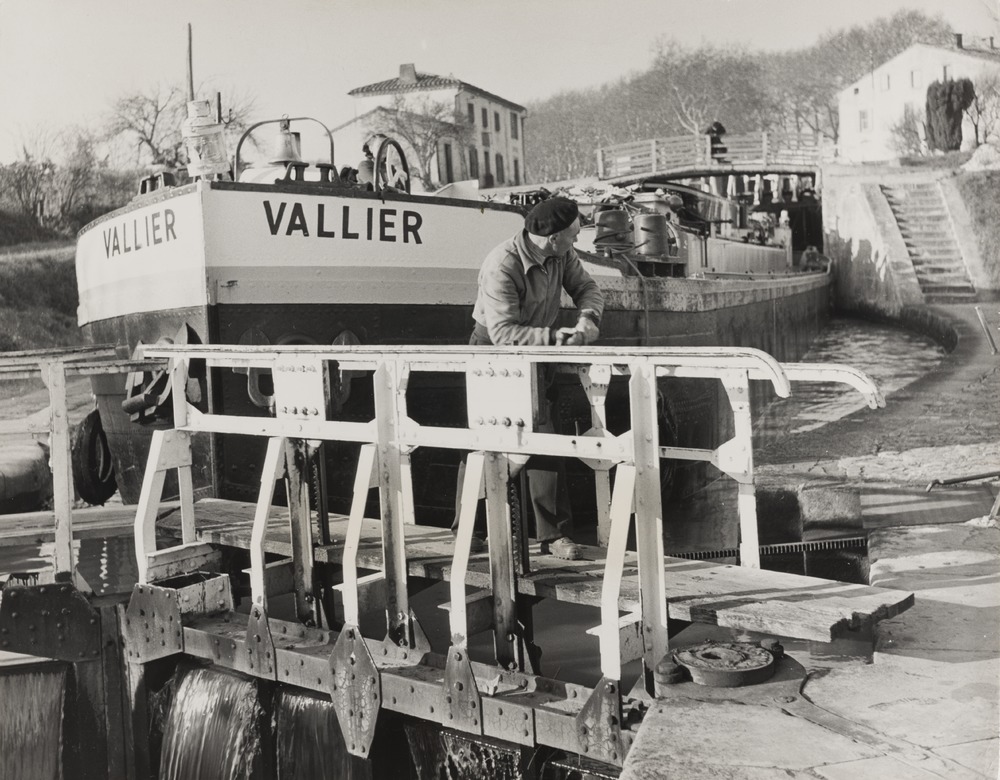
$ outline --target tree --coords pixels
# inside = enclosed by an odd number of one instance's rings
[[[50,130],[42,128],[21,131],[19,143],[21,147],[18,160],[6,166],[0,166],[0,190],[18,212],[40,225],[40,219],[44,211],[45,198],[48,182],[56,169],[52,158],[58,143],[57,135]]]
[[[965,111],[972,104],[974,97],[974,89],[971,81],[966,78],[957,80],[937,81],[930,84],[927,91],[926,106],[926,135],[929,148],[942,151],[957,151],[962,145],[962,119]]]
[[[902,118],[890,127],[891,144],[896,154],[900,157],[911,157],[923,155],[924,150],[924,143],[921,130],[925,123],[924,116],[909,105],[905,105]]]
[[[456,110],[454,103],[432,100],[428,95],[407,96],[397,93],[390,108],[376,109],[369,117],[367,125],[369,133],[386,135],[402,142],[414,157],[411,167],[411,176],[419,180],[427,190],[434,190],[438,185],[433,164],[443,142],[453,140],[458,148],[464,149],[471,129],[465,116]],[[460,154],[461,170],[465,170],[464,154]]]
[[[648,84],[648,97],[658,104],[666,123],[674,123],[684,131],[697,135],[716,119],[732,131],[760,128],[766,119],[767,99],[762,86],[763,75],[757,58],[740,49],[722,48],[707,44],[692,49],[672,41],[661,43],[653,66],[640,81]]]
[[[766,57],[765,71],[777,114],[793,128],[806,128],[837,142],[839,120],[838,97],[840,91],[877,66],[917,42],[944,44],[951,42],[951,29],[943,19],[908,10],[898,12],[892,16],[879,18],[865,27],[855,26],[831,32],[823,36],[810,48]]]
[[[1000,140],[1000,71],[989,71],[978,76],[974,83],[974,94],[972,102],[966,110],[966,114],[972,123],[975,137],[976,146],[987,142]]]
[[[123,139],[134,148],[136,164],[146,163],[169,168],[183,167],[188,160],[181,131],[186,114],[186,91],[179,86],[165,86],[158,84],[141,91],[120,95],[108,111],[106,132],[108,139]],[[252,97],[244,95],[232,99],[225,123],[233,132],[241,132],[248,124],[254,101]],[[212,91],[206,87],[200,87],[197,94],[207,94]]]

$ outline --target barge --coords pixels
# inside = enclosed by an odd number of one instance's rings
[[[194,181],[176,187],[164,176],[149,178],[133,202],[83,228],[78,241],[79,322],[88,343],[116,345],[122,358],[137,357],[143,346],[165,344],[292,345],[441,345],[467,342],[480,262],[489,250],[522,227],[523,209],[514,205],[410,192],[405,152],[393,139],[379,138],[358,168],[372,172],[370,185],[339,176],[330,139],[330,159],[311,166],[298,160],[293,122],[278,119],[280,153],[271,165],[244,167],[239,155],[252,129],[240,140],[234,162],[211,165],[192,146]],[[750,346],[783,360],[797,360],[826,320],[831,280],[825,272],[794,267],[790,233],[767,246],[754,239],[740,204],[688,188],[669,188],[582,208],[591,219],[580,235],[581,256],[607,298],[600,344],[610,346]],[[126,503],[138,501],[151,430],[170,422],[169,387],[162,372],[135,372],[125,379],[94,378],[97,407],[89,426],[114,465],[99,485],[81,484],[80,495],[108,496],[117,489]],[[196,444],[194,485],[199,494],[240,500],[253,499],[264,454],[259,444],[204,436]],[[671,390],[661,387],[660,430],[677,445],[706,446],[727,436],[726,403],[712,384],[678,383]],[[273,414],[272,378],[260,370],[200,372],[194,368],[187,395],[204,412]],[[446,523],[453,504],[455,460],[435,452],[416,464],[417,502],[430,522]],[[464,424],[460,389],[446,377],[428,377],[409,388],[420,416],[430,421]],[[331,415],[341,419],[367,419],[373,402],[347,372],[334,372]],[[330,447],[325,456],[332,505],[344,510],[350,487],[335,477],[357,452]],[[561,429],[580,428],[590,415],[580,396],[559,408]],[[678,465],[669,487],[705,478]],[[760,405],[773,396],[755,383],[752,400]],[[198,125],[199,144],[214,129]],[[624,407],[613,397],[609,406],[613,417]]]

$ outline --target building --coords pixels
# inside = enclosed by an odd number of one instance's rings
[[[900,156],[893,142],[893,128],[899,125],[908,111],[916,120],[915,125],[922,141],[924,137],[923,125],[928,87],[932,82],[968,78],[974,83],[1000,73],[1000,49],[994,48],[994,38],[964,40],[962,35],[956,33],[954,46],[945,46],[917,43],[877,67],[839,93],[838,155],[844,162],[867,162],[891,160]],[[971,120],[967,116],[963,125],[963,149],[972,147],[975,142],[975,132]]]
[[[525,181],[524,156],[525,107],[450,76],[445,77],[417,72],[413,64],[402,64],[397,77],[352,89],[348,93],[357,99],[356,118],[334,130],[334,139],[338,150],[357,149],[360,159],[362,142],[373,132],[384,131],[386,119],[396,110],[410,112],[410,120],[429,115],[453,120],[454,132],[438,132],[433,144],[436,148],[428,164],[430,177],[437,186],[474,179],[480,187],[520,185]],[[402,144],[412,169],[420,156],[416,149],[397,133],[387,133]],[[338,157],[349,160],[350,156],[340,152]]]

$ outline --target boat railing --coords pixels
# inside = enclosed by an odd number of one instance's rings
[[[168,359],[173,393],[174,430],[154,430],[136,516],[135,539],[140,584],[196,571],[213,553],[210,545],[198,540],[191,480],[191,436],[204,433],[264,436],[268,440],[250,541],[252,607],[266,617],[269,583],[281,579],[295,592],[298,615],[306,623],[319,624],[319,604],[313,593],[314,541],[308,475],[310,458],[320,442],[336,440],[361,444],[353,496],[343,542],[342,579],[345,626],[357,628],[360,591],[373,576],[359,577],[357,555],[369,489],[379,489],[383,571],[376,575],[385,589],[387,636],[401,646],[413,646],[404,525],[415,522],[409,457],[420,446],[468,452],[450,574],[452,658],[463,658],[469,631],[465,589],[477,504],[485,497],[497,662],[506,669],[518,664],[516,579],[531,570],[523,530],[515,532],[522,544],[515,549],[507,485],[532,454],[579,459],[594,470],[600,541],[607,546],[601,597],[601,667],[605,678],[621,678],[619,591],[626,568],[626,545],[634,516],[640,600],[644,663],[649,674],[668,651],[660,467],[661,458],[709,461],[739,483],[740,558],[744,566],[759,568],[749,381],[767,381],[779,397],[789,396],[791,380],[845,381],[863,391],[871,407],[883,403],[874,382],[851,368],[807,364],[781,364],[765,353],[751,348],[475,348],[465,347],[164,345],[144,347],[146,358]],[[658,440],[658,381],[667,377],[715,379],[722,382],[734,415],[734,437],[713,449],[662,446]],[[186,401],[187,366],[192,359],[216,367],[270,369],[274,387],[272,417],[204,413]],[[465,377],[468,420],[466,427],[422,426],[409,415],[407,385],[417,372],[447,372]],[[591,406],[591,428],[579,434],[560,434],[540,422],[539,370],[551,366],[577,375]],[[365,422],[330,419],[331,373],[337,371],[357,382],[369,374],[374,402],[374,418]],[[286,477],[292,558],[265,562],[265,540],[276,480]],[[181,542],[173,548],[157,549],[156,518],[166,472],[176,469],[181,500]],[[605,401],[613,378],[628,383],[630,429],[617,435],[607,430]]]
[[[163,361],[117,359],[114,345],[97,345],[0,353],[0,381],[41,379],[47,390],[48,406],[22,419],[0,421],[0,434],[27,434],[48,436],[49,466],[52,473],[52,491],[54,532],[53,581],[72,581],[81,592],[88,587],[79,577],[74,550],[73,516],[74,488],[71,463],[71,430],[67,400],[66,380],[73,377],[125,373],[163,367]]]

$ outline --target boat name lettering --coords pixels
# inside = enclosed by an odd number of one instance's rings
[[[175,228],[175,212],[168,208],[147,214],[143,217],[138,216],[115,223],[103,230],[103,236],[106,254],[106,258],[141,250],[149,246],[160,244],[177,239]]]
[[[343,205],[338,216],[336,206],[327,210],[327,204],[318,203],[308,211],[303,203],[282,201],[275,203],[265,200],[263,204],[268,227],[272,236],[280,235],[327,238],[360,239],[371,241],[412,243],[421,244],[420,229],[422,225],[422,214],[413,210],[390,208],[353,208],[349,205]]]

